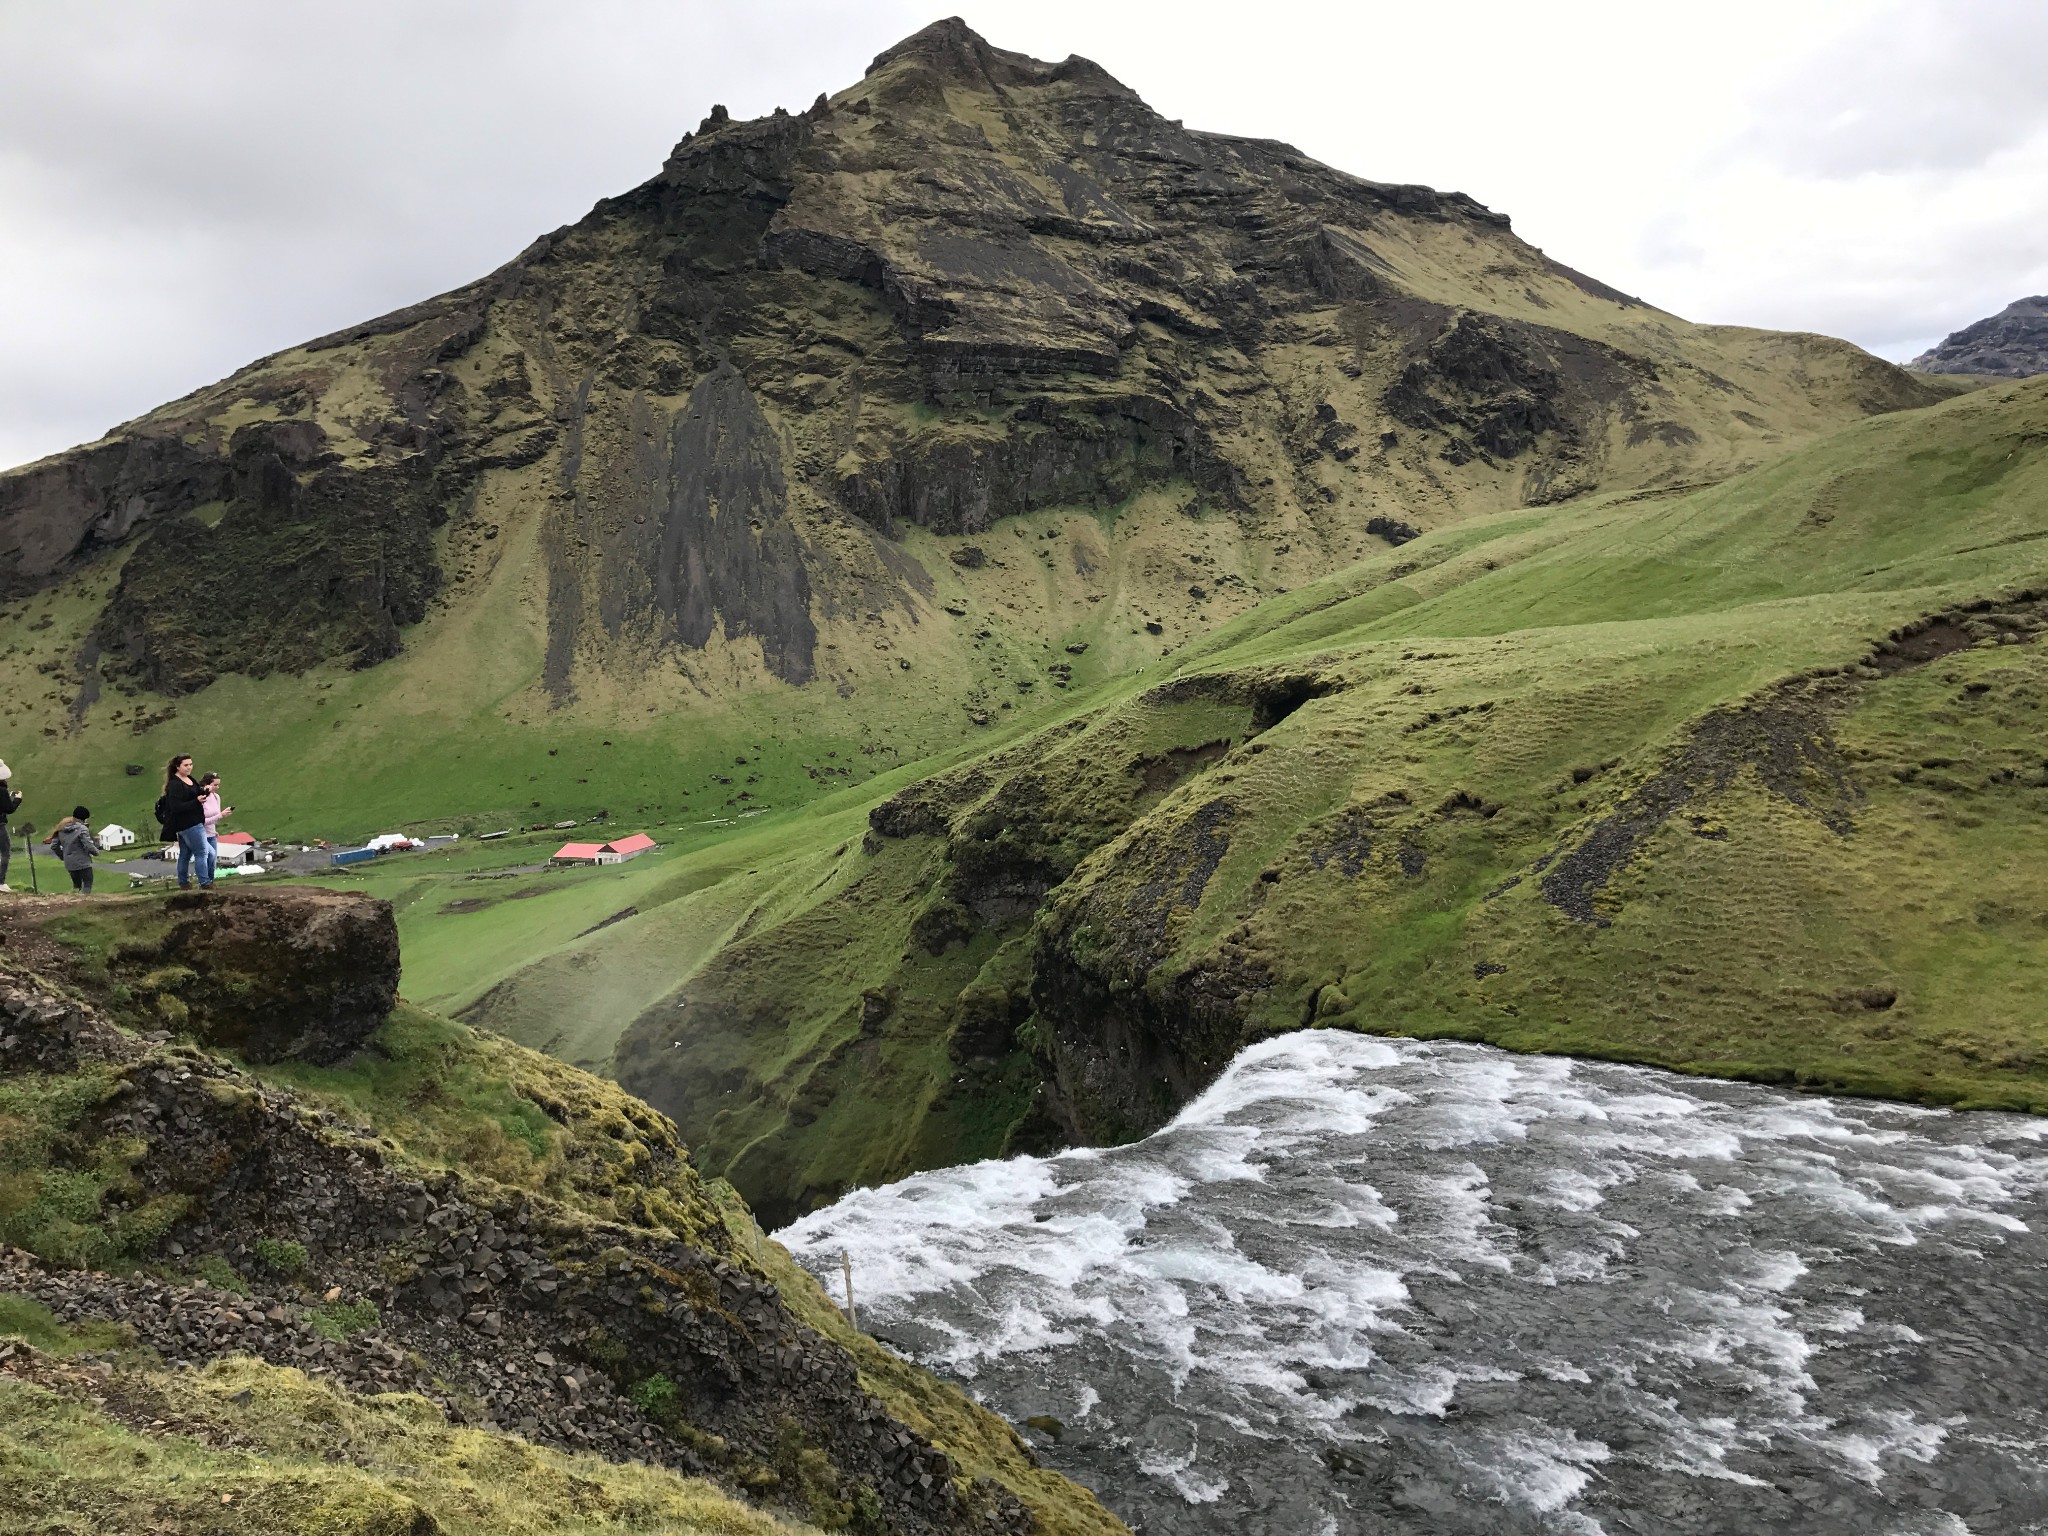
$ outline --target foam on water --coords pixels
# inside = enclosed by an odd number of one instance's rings
[[[855,1193],[780,1234],[823,1277],[850,1251],[865,1322],[919,1358],[962,1379],[1012,1420],[1052,1413],[1069,1431],[1040,1449],[1145,1532],[1563,1531],[1952,1532],[1989,1507],[2013,1530],[2048,1518],[2038,1405],[2048,1400],[2048,1299],[2048,1159],[2037,1120],[1823,1100],[1602,1064],[1312,1030],[1252,1046],[1168,1127],[1135,1146],[984,1163]]]

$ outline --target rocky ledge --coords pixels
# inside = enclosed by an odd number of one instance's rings
[[[891,1532],[1025,1532],[1033,1518],[1006,1487],[962,1474],[950,1458],[865,1389],[852,1357],[795,1317],[772,1282],[733,1241],[685,1164],[661,1175],[667,1122],[645,1111],[652,1134],[617,1156],[670,1189],[671,1225],[634,1225],[457,1168],[426,1166],[370,1126],[201,1045],[232,954],[275,954],[270,997],[293,1021],[260,1033],[266,1053],[288,1038],[327,1058],[380,987],[395,988],[395,947],[381,972],[335,981],[337,955],[370,955],[389,914],[380,902],[283,890],[204,902],[124,903],[140,934],[133,950],[191,957],[191,1030],[181,1039],[121,1015],[177,993],[88,992],[24,967],[49,936],[11,921],[0,944],[0,1080],[11,1111],[0,1131],[12,1174],[0,1210],[0,1290],[33,1298],[65,1325],[108,1324],[171,1369],[248,1355],[365,1393],[414,1392],[451,1421],[517,1434],[542,1444],[669,1466],[815,1520],[822,1508]],[[246,937],[305,918],[298,940],[244,951]],[[18,1349],[0,1369],[31,1369],[34,1353]],[[115,946],[109,971],[141,963]],[[283,1004],[297,974],[303,1011]]]

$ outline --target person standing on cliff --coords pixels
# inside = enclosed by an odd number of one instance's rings
[[[203,796],[192,776],[193,758],[182,753],[171,758],[167,767],[164,791],[157,808],[161,834],[176,841],[178,847],[177,884],[180,889],[190,888],[195,864],[201,889],[211,888],[214,872],[207,840]]]
[[[62,820],[45,841],[52,848],[69,874],[75,891],[91,895],[93,888],[95,841],[89,824],[90,812],[85,806],[76,806],[69,817]]]
[[[12,850],[8,822],[23,802],[23,797],[12,789],[11,771],[4,761],[0,761],[0,893],[13,893],[7,879]]]
[[[208,846],[210,866],[208,880],[218,868],[219,851],[218,822],[233,814],[233,806],[223,808],[221,798],[221,777],[217,772],[209,771],[199,777],[198,786],[201,792],[205,831]]]

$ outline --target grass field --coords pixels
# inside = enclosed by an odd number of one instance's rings
[[[78,689],[75,662],[119,573],[121,553],[108,554],[61,586],[0,608],[0,734],[30,821],[48,826],[81,800],[101,819],[145,828],[170,753],[189,752],[226,776],[239,827],[267,837],[351,840],[387,831],[481,831],[613,812],[614,820],[678,827],[802,805],[978,737],[983,745],[1062,712],[1069,691],[1121,673],[1162,647],[1142,626],[1157,605],[1152,588],[1241,534],[1228,518],[1190,519],[1171,485],[1104,511],[1046,511],[982,536],[988,563],[968,572],[947,557],[966,541],[905,529],[905,552],[936,577],[928,600],[848,621],[856,632],[825,642],[824,677],[807,689],[768,684],[748,643],[716,642],[686,670],[670,662],[587,673],[566,705],[540,686],[544,612],[530,520],[505,512],[506,537],[494,560],[413,631],[402,654],[369,670],[327,665],[296,676],[227,676],[184,698]],[[1086,550],[1092,563],[1087,581],[1053,551]],[[1224,595],[1212,607],[1228,613],[1247,601]]]
[[[0,1376],[0,1484],[17,1530],[183,1530],[261,1536],[287,1529],[357,1536],[430,1529],[456,1536],[547,1531],[642,1533],[657,1536],[767,1536],[812,1529],[757,1511],[706,1481],[590,1456],[564,1456],[503,1435],[450,1426],[426,1399],[395,1394],[359,1401],[294,1371],[240,1359],[197,1373],[146,1373],[132,1368],[108,1378],[80,1378],[65,1392]],[[123,1401],[121,1418],[85,1390],[111,1387]]]

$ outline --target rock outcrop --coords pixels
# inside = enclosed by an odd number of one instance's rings
[[[63,1324],[114,1324],[173,1367],[244,1355],[308,1371],[357,1392],[416,1392],[453,1421],[518,1433],[535,1442],[670,1466],[832,1525],[901,1533],[1029,1531],[1034,1520],[1008,1488],[969,1475],[868,1391],[847,1351],[800,1321],[708,1202],[669,1121],[561,1067],[549,1068],[559,1087],[535,1097],[573,1138],[591,1115],[624,1183],[601,1204],[575,1194],[599,1169],[552,1193],[417,1159],[380,1128],[161,1029],[136,1033],[122,1018],[150,1023],[149,1005],[117,982],[103,1007],[11,963],[50,952],[38,932],[16,920],[6,934],[9,968],[0,975],[0,1076],[10,1096],[8,1183],[0,1211],[1,1287],[47,1306]],[[277,1016],[233,1043],[266,1042],[270,1060],[330,1060],[337,1050],[334,972],[374,961],[383,903],[273,891],[271,901],[174,902],[169,929],[134,946],[205,971],[191,1016],[221,1020],[218,998],[247,981],[242,1017]],[[444,1079],[462,1050],[456,1026],[442,1053]],[[122,914],[151,929],[149,903],[130,903]],[[451,1077],[421,1092],[460,1094]],[[371,930],[367,953],[350,930]]]
[[[1922,373],[2027,377],[2048,373],[2048,294],[2017,299],[1997,314],[1974,323],[1949,335],[1942,343],[1913,359],[1906,367]]]
[[[108,957],[109,973],[174,1026],[188,1030],[205,1045],[234,1051],[256,1064],[296,1059],[325,1065],[354,1052],[385,1022],[397,1000],[400,969],[398,934],[390,903],[358,895],[300,887],[179,892],[162,902],[160,922],[137,926],[136,935],[115,946]]]

